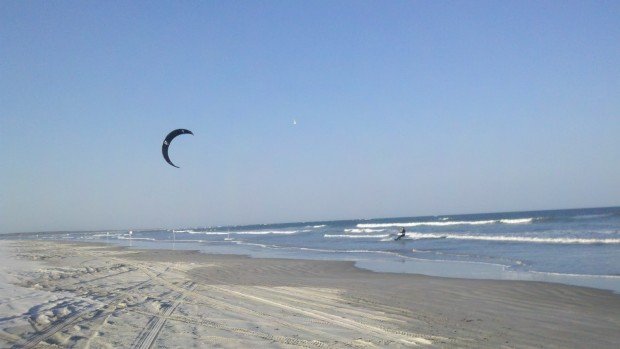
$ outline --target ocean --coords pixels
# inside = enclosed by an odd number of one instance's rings
[[[198,250],[210,253],[227,253],[269,258],[292,258],[354,261],[359,267],[377,271],[415,273],[437,276],[488,279],[532,280],[555,282],[607,289],[620,293],[620,207],[601,208],[411,217],[287,223],[238,226],[201,227],[123,231],[30,233],[1,235],[2,239],[29,239],[103,242],[136,248]],[[406,236],[398,241],[394,240],[401,227],[406,228]]]

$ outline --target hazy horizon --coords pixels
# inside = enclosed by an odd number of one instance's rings
[[[0,233],[48,231],[166,228],[385,217],[397,217],[620,206],[620,182],[620,2],[580,2],[542,3],[531,1],[453,3],[394,1],[239,2],[127,3],[50,3],[2,1],[0,9],[0,146],[7,154],[0,167]],[[175,139],[169,154],[179,170],[168,165],[161,156],[161,144],[168,131],[182,127],[195,132]]]
[[[558,208],[554,209],[521,210],[511,211],[483,212],[451,213],[401,216],[385,217],[349,218],[340,218],[329,220],[318,219],[314,220],[291,221],[273,222],[257,222],[245,224],[208,225],[184,226],[150,227],[129,227],[113,229],[102,228],[100,229],[52,230],[48,231],[32,231],[4,232],[0,234],[18,234],[41,233],[76,232],[86,232],[90,231],[94,232],[107,231],[146,231],[164,229],[164,230],[177,229],[206,228],[231,227],[257,226],[262,225],[268,226],[271,225],[282,225],[302,223],[319,223],[323,222],[356,221],[387,219],[416,218],[448,216],[486,215],[508,213],[548,212],[561,211],[582,210],[599,209],[607,209],[620,208],[620,204],[616,206],[588,207]]]

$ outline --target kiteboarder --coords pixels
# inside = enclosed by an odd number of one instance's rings
[[[406,232],[404,227],[401,227],[400,235],[398,235],[395,239],[395,241],[397,241],[404,237]]]

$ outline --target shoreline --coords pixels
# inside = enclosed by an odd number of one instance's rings
[[[613,347],[620,339],[620,295],[599,289],[533,281],[484,280],[462,279],[368,271],[355,266],[354,262],[266,258],[221,254],[207,254],[200,251],[126,248],[103,243],[6,240],[0,242],[4,260],[0,282],[0,344],[43,342],[50,344],[101,347],[107,345],[127,347],[130,343],[163,346],[219,345],[225,347],[294,347],[298,346],[361,347],[371,346],[406,347],[417,345],[425,347]],[[29,297],[17,299],[13,294],[16,288]]]
[[[246,243],[229,245],[213,244],[205,241],[200,250],[193,246],[187,249],[181,247],[187,242],[179,241],[155,241],[139,239],[133,239],[133,245],[127,245],[117,242],[54,240],[63,243],[69,243],[100,244],[136,250],[173,250],[196,251],[207,254],[218,254],[241,256],[247,256],[251,258],[347,261],[353,261],[358,268],[376,272],[389,273],[421,275],[459,279],[533,281],[585,287],[611,291],[620,294],[620,275],[606,275],[572,274],[531,270],[514,270],[504,264],[476,261],[441,260],[399,255],[395,253],[378,251],[340,252],[332,252],[309,249],[302,249],[302,255],[294,255],[299,253],[299,247],[286,247],[252,250],[253,244]],[[365,255],[376,255],[378,254],[386,258],[364,258]],[[163,244],[157,246],[152,244]]]
[[[152,253],[155,251],[164,251],[164,254],[183,254],[188,253],[193,256],[205,255],[214,258],[224,258],[229,257],[233,259],[266,260],[272,260],[286,263],[292,261],[299,262],[306,261],[336,263],[343,263],[349,265],[354,268],[359,272],[366,272],[380,274],[392,274],[399,275],[403,277],[410,276],[425,277],[443,279],[482,281],[533,282],[572,287],[579,287],[618,294],[620,293],[608,289],[540,280],[505,279],[485,278],[476,278],[452,276],[446,276],[430,275],[422,273],[394,271],[384,271],[379,268],[374,269],[360,266],[360,264],[367,264],[359,261],[350,260],[313,259],[309,258],[275,257],[258,257],[248,254],[206,252],[198,249],[179,249],[155,248],[151,249],[138,247],[129,246],[113,245],[108,243],[73,241],[54,241],[53,243],[72,245],[94,246],[104,248],[109,248],[120,251],[146,253]],[[505,268],[505,265],[482,262],[468,261],[434,260],[411,257],[403,257],[414,262],[427,262],[441,264],[448,263],[463,264],[486,265]],[[528,271],[528,273],[555,274],[565,276],[587,277],[598,278],[615,278],[620,276],[612,275],[567,274],[535,271]],[[374,260],[365,260],[368,264],[378,262]],[[21,241],[19,240],[7,240],[10,241]]]

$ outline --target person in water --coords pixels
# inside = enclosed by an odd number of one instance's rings
[[[395,241],[396,240],[400,240],[403,237],[405,236],[405,232],[406,232],[404,227],[401,227],[400,235],[396,237]]]

